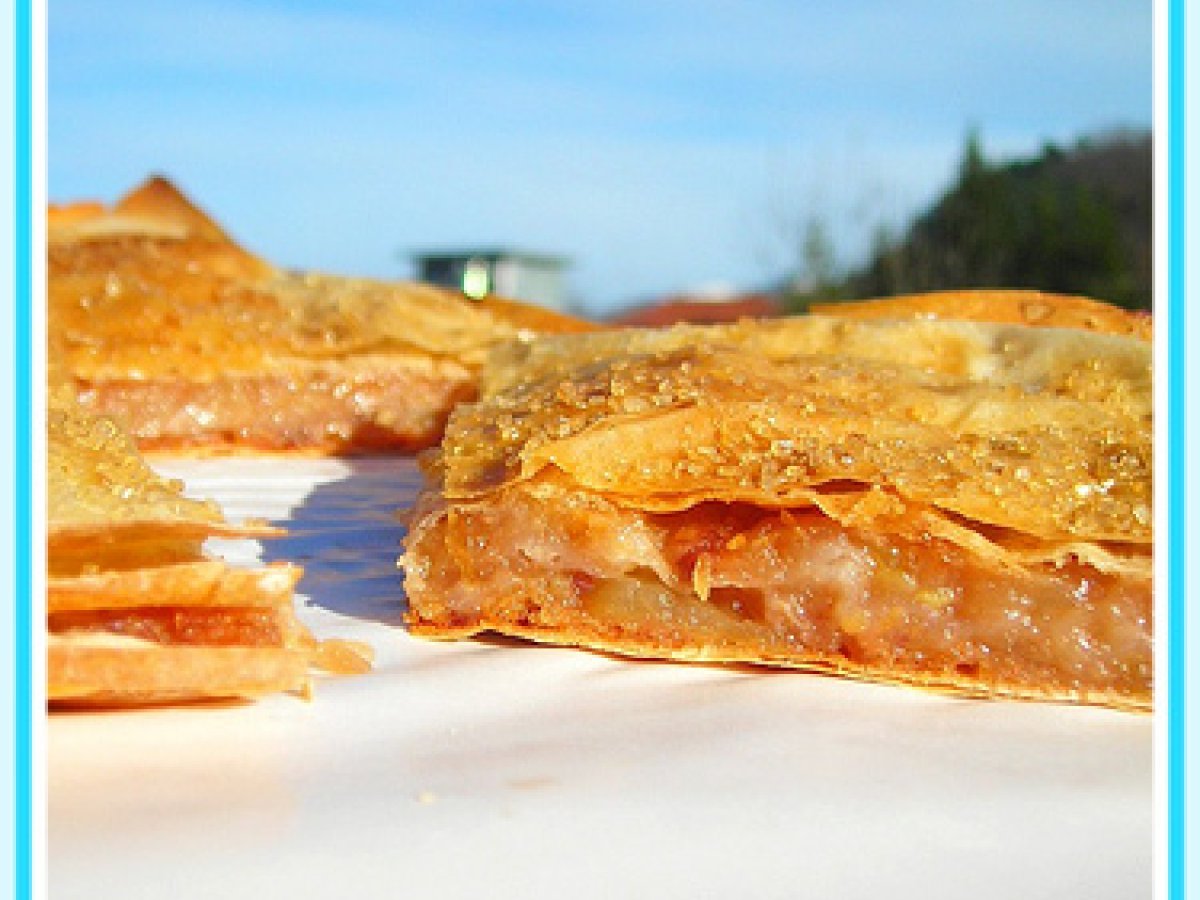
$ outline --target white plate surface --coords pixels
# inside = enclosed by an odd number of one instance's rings
[[[1152,721],[1149,717],[1056,705],[976,702],[794,673],[630,662],[579,651],[495,642],[430,643],[410,637],[401,627],[402,595],[394,562],[403,527],[393,514],[411,503],[421,478],[408,460],[331,461],[162,461],[158,467],[185,480],[190,492],[222,501],[230,517],[262,516],[288,525],[290,536],[267,544],[224,542],[216,548],[236,561],[289,558],[305,564],[302,616],[320,636],[365,639],[377,649],[377,666],[370,676],[320,679],[312,703],[283,695],[250,705],[55,715],[48,722],[49,879],[54,898],[732,898],[1142,898],[1152,894]]]

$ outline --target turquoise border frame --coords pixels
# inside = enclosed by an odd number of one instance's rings
[[[14,89],[14,166],[15,232],[13,293],[14,505],[12,522],[14,539],[13,610],[14,646],[14,846],[12,887],[14,898],[32,898],[32,614],[32,315],[32,0],[15,0],[13,61]],[[1168,345],[1170,353],[1168,403],[1171,425],[1168,437],[1168,467],[1173,492],[1168,513],[1169,616],[1167,625],[1170,660],[1168,677],[1171,705],[1168,715],[1168,791],[1167,838],[1169,893],[1171,900],[1186,898],[1186,714],[1187,710],[1185,606],[1186,577],[1185,438],[1186,405],[1185,114],[1185,0],[1168,0],[1168,175],[1171,183],[1168,201]]]
[[[13,518],[14,550],[14,769],[14,828],[13,889],[15,898],[32,897],[32,644],[32,489],[31,430],[32,270],[32,0],[14,0],[14,201],[15,211],[14,234],[13,372],[14,500]]]
[[[1186,840],[1187,820],[1186,725],[1188,712],[1186,606],[1187,573],[1186,550],[1186,466],[1185,462],[1186,408],[1186,269],[1185,226],[1186,212],[1185,151],[1186,35],[1185,0],[1169,0],[1167,38],[1168,68],[1167,98],[1169,133],[1167,153],[1169,186],[1167,218],[1168,263],[1167,314],[1169,360],[1167,398],[1170,427],[1168,433],[1168,471],[1171,488],[1167,515],[1169,600],[1167,629],[1170,658],[1167,676],[1170,702],[1167,726],[1167,788],[1167,870],[1169,898],[1181,900],[1187,896]]]

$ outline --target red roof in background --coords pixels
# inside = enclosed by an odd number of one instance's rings
[[[651,304],[623,311],[610,319],[613,324],[640,327],[664,327],[678,323],[715,323],[735,321],[744,318],[762,318],[778,316],[784,311],[780,300],[772,294],[760,293],[747,293],[719,299],[712,299],[683,295],[672,296]]]

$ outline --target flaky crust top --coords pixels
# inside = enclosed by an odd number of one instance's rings
[[[785,320],[553,338],[500,352],[484,373],[484,400],[454,412],[441,453],[434,461],[448,497],[465,499],[535,478],[562,479],[631,507],[652,510],[681,509],[706,500],[744,501],[774,506],[851,504],[860,525],[925,509],[1044,540],[1149,544],[1152,539],[1151,357],[1148,344],[1137,339],[1073,330],[945,321],[858,321],[814,316]]]
[[[943,291],[896,296],[865,301],[819,304],[810,307],[810,313],[864,319],[917,317],[1027,325],[1035,327],[1067,328],[1125,335],[1150,342],[1153,332],[1152,318],[1148,312],[1128,310],[1086,297],[1029,290],[985,290]]]
[[[102,547],[119,537],[124,541],[157,542],[199,539],[209,536],[267,536],[279,531],[262,523],[235,524],[227,522],[217,504],[185,497],[180,482],[157,475],[143,460],[128,434],[109,418],[92,416],[79,408],[64,389],[51,390],[47,410],[47,480],[46,487],[47,535],[51,549],[66,552],[78,547],[99,554]]]
[[[221,522],[222,516],[216,505],[184,497],[178,483],[160,477],[144,463],[129,436],[110,420],[85,414],[60,392],[53,392],[47,409],[47,518],[50,534],[74,528],[104,526],[122,521],[147,523],[162,522],[192,523],[203,526]]]
[[[194,379],[249,372],[285,371],[294,359],[332,360],[369,353],[409,354],[451,361],[472,371],[482,363],[489,349],[502,341],[528,339],[537,333],[581,331],[593,327],[583,321],[493,297],[474,303],[451,291],[423,284],[284,271],[239,247],[207,216],[164,179],[152,179],[110,208],[91,202],[51,208],[48,233],[49,355],[61,370],[77,378],[144,378],[179,375]]]

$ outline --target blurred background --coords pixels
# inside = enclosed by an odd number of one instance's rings
[[[850,298],[947,287],[1023,287],[1082,293],[1141,309],[1151,301],[1152,3],[1133,0],[1010,0],[1006,2],[850,0],[835,4],[620,0],[604,3],[177,0],[171,3],[56,0],[48,5],[48,185],[51,202],[115,198],[154,172],[168,176],[248,247],[280,265],[350,274],[449,281],[468,290],[498,290],[596,317],[648,322],[801,309],[814,298]]]

